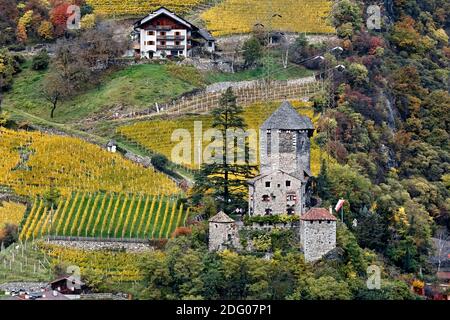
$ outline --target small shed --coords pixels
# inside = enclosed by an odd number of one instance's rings
[[[204,49],[207,51],[211,53],[215,52],[215,47],[216,39],[205,29],[199,29],[198,32],[199,35],[205,40]]]
[[[117,151],[118,146],[116,141],[115,140],[111,140],[107,143],[106,147],[108,152],[114,153],[118,152]]]

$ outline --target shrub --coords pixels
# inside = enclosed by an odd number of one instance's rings
[[[34,57],[33,56],[32,65],[32,69],[35,70],[46,70],[48,67],[50,60],[49,56],[46,50],[42,50],[39,54]]]
[[[172,233],[171,237],[174,238],[182,236],[187,236],[191,234],[192,233],[192,229],[188,227],[177,227],[173,233]]]

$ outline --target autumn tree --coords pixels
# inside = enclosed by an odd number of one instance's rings
[[[11,44],[15,42],[15,31],[17,27],[17,20],[19,16],[19,11],[17,7],[17,4],[15,0],[2,0],[0,3],[0,45],[7,45]]]

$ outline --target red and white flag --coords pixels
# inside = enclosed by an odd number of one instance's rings
[[[335,207],[335,211],[338,212],[343,206],[346,201],[342,199],[340,199],[336,205]]]

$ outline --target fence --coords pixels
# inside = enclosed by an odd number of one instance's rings
[[[316,93],[324,88],[324,80],[317,80],[313,77],[303,78],[303,79],[280,81],[273,81],[269,83],[263,81],[259,81],[236,83],[230,86],[234,88],[233,91],[237,98],[237,103],[244,106],[254,103],[264,101],[271,101],[298,100],[302,98],[307,98]],[[227,87],[223,86],[216,91],[204,90],[197,90],[169,103],[154,106],[146,110],[122,115],[117,114],[109,117],[110,120],[117,119],[132,119],[152,117],[156,115],[165,114],[169,115],[191,113],[205,113],[214,108],[218,107],[221,96],[224,91]]]

